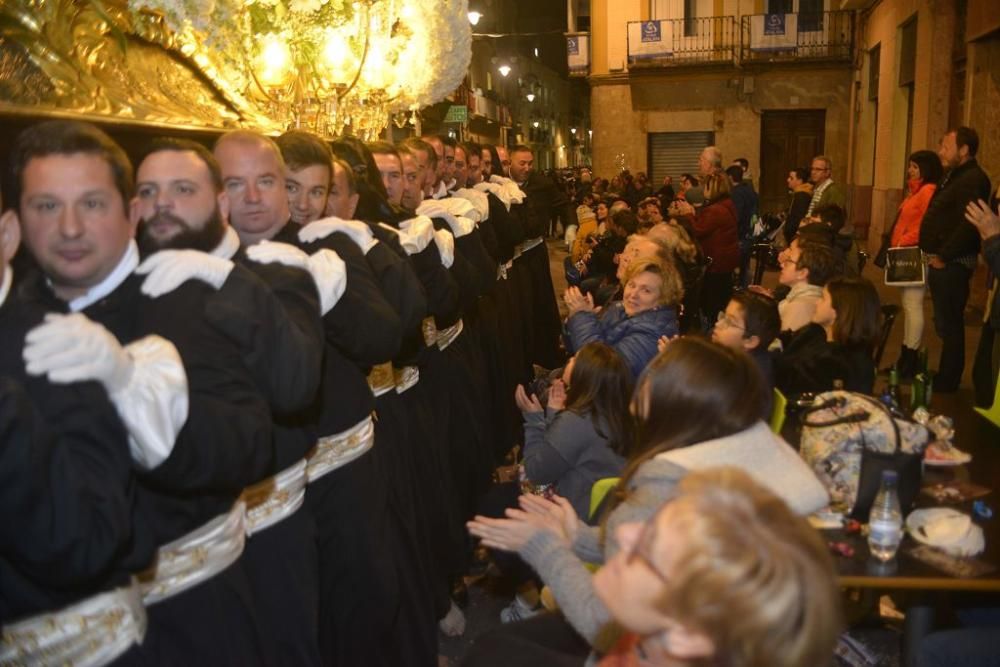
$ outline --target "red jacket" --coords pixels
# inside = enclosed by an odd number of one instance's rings
[[[735,206],[730,198],[725,198],[717,202],[703,207],[697,214],[693,224],[694,234],[701,244],[705,255],[713,259],[708,271],[712,273],[729,273],[739,266],[739,248],[737,216]]]
[[[899,208],[899,215],[892,233],[890,247],[898,247],[917,246],[919,241],[921,222],[928,207],[930,200],[936,189],[936,184],[924,184],[905,198]]]

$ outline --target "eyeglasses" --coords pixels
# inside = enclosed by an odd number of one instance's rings
[[[732,328],[742,330],[746,330],[745,326],[742,326],[733,321],[725,312],[719,312],[717,318],[716,324],[724,328]]]
[[[784,258],[779,260],[780,265],[784,266],[786,264],[791,264],[797,267],[798,263],[798,260],[794,260],[787,257]]]
[[[657,567],[654,563],[651,556],[652,549],[656,534],[653,524],[656,518],[655,515],[652,519],[643,525],[639,536],[628,555],[626,560],[630,565],[637,561],[641,561],[662,583],[668,583],[668,579]]]

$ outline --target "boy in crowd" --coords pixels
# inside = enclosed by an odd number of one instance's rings
[[[733,294],[724,312],[720,314],[712,332],[712,340],[732,349],[744,351],[752,357],[757,364],[768,388],[773,389],[774,383],[773,361],[768,348],[780,331],[781,323],[777,302],[772,298],[759,292],[748,290],[743,290]]]

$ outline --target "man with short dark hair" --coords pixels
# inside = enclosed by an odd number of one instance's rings
[[[786,182],[790,195],[789,205],[785,213],[783,232],[786,243],[790,243],[797,232],[800,224],[805,216],[811,202],[813,187],[809,181],[810,171],[802,166],[789,171]]]
[[[935,329],[942,342],[940,361],[934,384],[935,391],[952,392],[958,390],[964,370],[965,358],[965,340],[964,313],[969,294],[969,284],[981,245],[978,230],[964,218],[967,205],[978,200],[988,200],[990,195],[990,180],[976,160],[980,139],[974,129],[962,126],[948,131],[941,140],[938,153],[946,173],[933,194],[921,224],[919,246],[929,256],[927,280],[933,304]]]
[[[243,355],[259,389],[268,400],[276,422],[272,474],[245,492],[250,526],[244,560],[261,618],[268,630],[263,637],[270,660],[319,665],[316,529],[312,512],[298,506],[307,481],[306,456],[315,443],[296,429],[281,428],[283,416],[308,409],[314,403],[319,384],[324,344],[319,291],[338,277],[309,271],[309,257],[285,244],[270,244],[269,255],[257,254],[264,246],[242,247],[236,232],[227,223],[231,199],[222,188],[222,169],[210,151],[191,140],[157,140],[137,168],[137,194],[132,214],[139,219],[139,234],[146,251],[200,249],[213,255],[203,260],[236,264],[208,308],[221,313],[245,312],[244,319],[260,322],[253,332],[233,337],[243,344]],[[227,162],[237,159],[241,176],[251,191],[266,177],[277,181],[269,191],[281,193],[276,146],[246,137],[239,142],[231,141],[221,152],[230,168],[226,179],[238,207],[256,195],[240,198],[232,186],[237,174]],[[199,249],[190,244],[199,232],[217,227],[215,246]],[[272,199],[268,204],[284,211],[280,199]]]
[[[181,429],[169,438],[171,450],[147,463],[136,487],[135,545],[150,541],[161,551],[152,569],[141,576],[150,625],[136,658],[157,664],[190,662],[192,651],[211,664],[246,665],[260,661],[260,633],[245,572],[240,560],[245,532],[243,503],[235,502],[245,487],[267,476],[272,460],[272,429],[268,405],[258,391],[235,342],[209,317],[208,303],[232,267],[154,294],[148,290],[136,247],[132,237],[137,222],[128,218],[127,207],[132,195],[132,168],[122,149],[96,127],[73,121],[51,121],[30,127],[19,135],[12,150],[8,186],[17,191],[16,204],[26,243],[44,273],[21,287],[24,299],[56,312],[83,313],[127,346],[152,333],[169,340],[179,352],[187,375],[188,413]],[[62,356],[79,344],[95,358],[91,344],[99,344],[90,327],[67,316]],[[239,329],[252,327],[229,313],[229,326]],[[171,424],[172,410],[163,411],[158,425]],[[132,564],[136,573],[149,563],[144,561]],[[105,336],[100,348],[115,347]],[[157,394],[150,386],[142,393]],[[113,384],[114,373],[104,379]]]
[[[4,544],[0,576],[6,583],[0,591],[0,616],[5,620],[0,646],[0,660],[32,664],[69,662],[82,648],[111,662],[142,640],[147,615],[141,605],[123,605],[130,595],[139,595],[128,564],[143,567],[155,556],[152,542],[135,544],[132,525],[135,473],[128,433],[106,387],[78,373],[55,378],[39,366],[48,360],[25,360],[44,328],[45,310],[16,299],[10,262],[21,242],[16,206],[0,214],[0,394],[0,515],[0,543]],[[85,604],[94,619],[120,611],[114,625],[74,623],[74,605]],[[58,356],[43,349],[40,357]]]
[[[424,196],[423,183],[415,151],[405,144],[399,144],[397,147],[402,167],[403,181],[403,188],[400,199],[399,204],[404,210],[413,211],[418,207]]]
[[[400,153],[392,144],[379,140],[368,145],[377,166],[390,204],[400,207],[405,188],[404,171]]]
[[[575,219],[575,212],[569,199],[551,180],[534,170],[534,156],[531,148],[520,144],[510,151],[510,170],[511,178],[525,194],[524,204],[527,212],[525,228],[527,239],[522,246],[523,261],[529,267],[535,292],[533,296],[534,340],[529,348],[533,357],[530,361],[548,368],[557,368],[562,360],[558,347],[561,323],[548,263],[548,253],[543,240],[551,218],[559,216],[563,221]]]

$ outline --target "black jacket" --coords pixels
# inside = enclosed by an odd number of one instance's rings
[[[843,381],[846,390],[870,394],[874,385],[875,371],[871,348],[861,345],[842,345],[827,341],[824,329],[819,324],[812,323],[795,331],[782,334],[784,351],[775,357],[775,385],[787,396],[795,396],[805,392],[817,393],[832,390],[835,379]]]
[[[133,540],[132,502],[134,482],[127,435],[103,388],[96,382],[53,384],[43,377],[26,375],[22,355],[25,333],[42,322],[43,310],[15,302],[11,294],[0,307],[0,412],[0,556],[0,624],[61,607],[101,591],[127,583],[129,574],[121,564],[123,554],[132,551],[132,562],[150,561],[153,555],[153,542]]]
[[[936,255],[946,262],[979,253],[980,237],[974,226],[965,220],[965,210],[968,203],[980,199],[988,202],[990,195],[990,180],[974,158],[950,171],[939,184],[929,204],[921,225],[919,245],[924,252]]]

